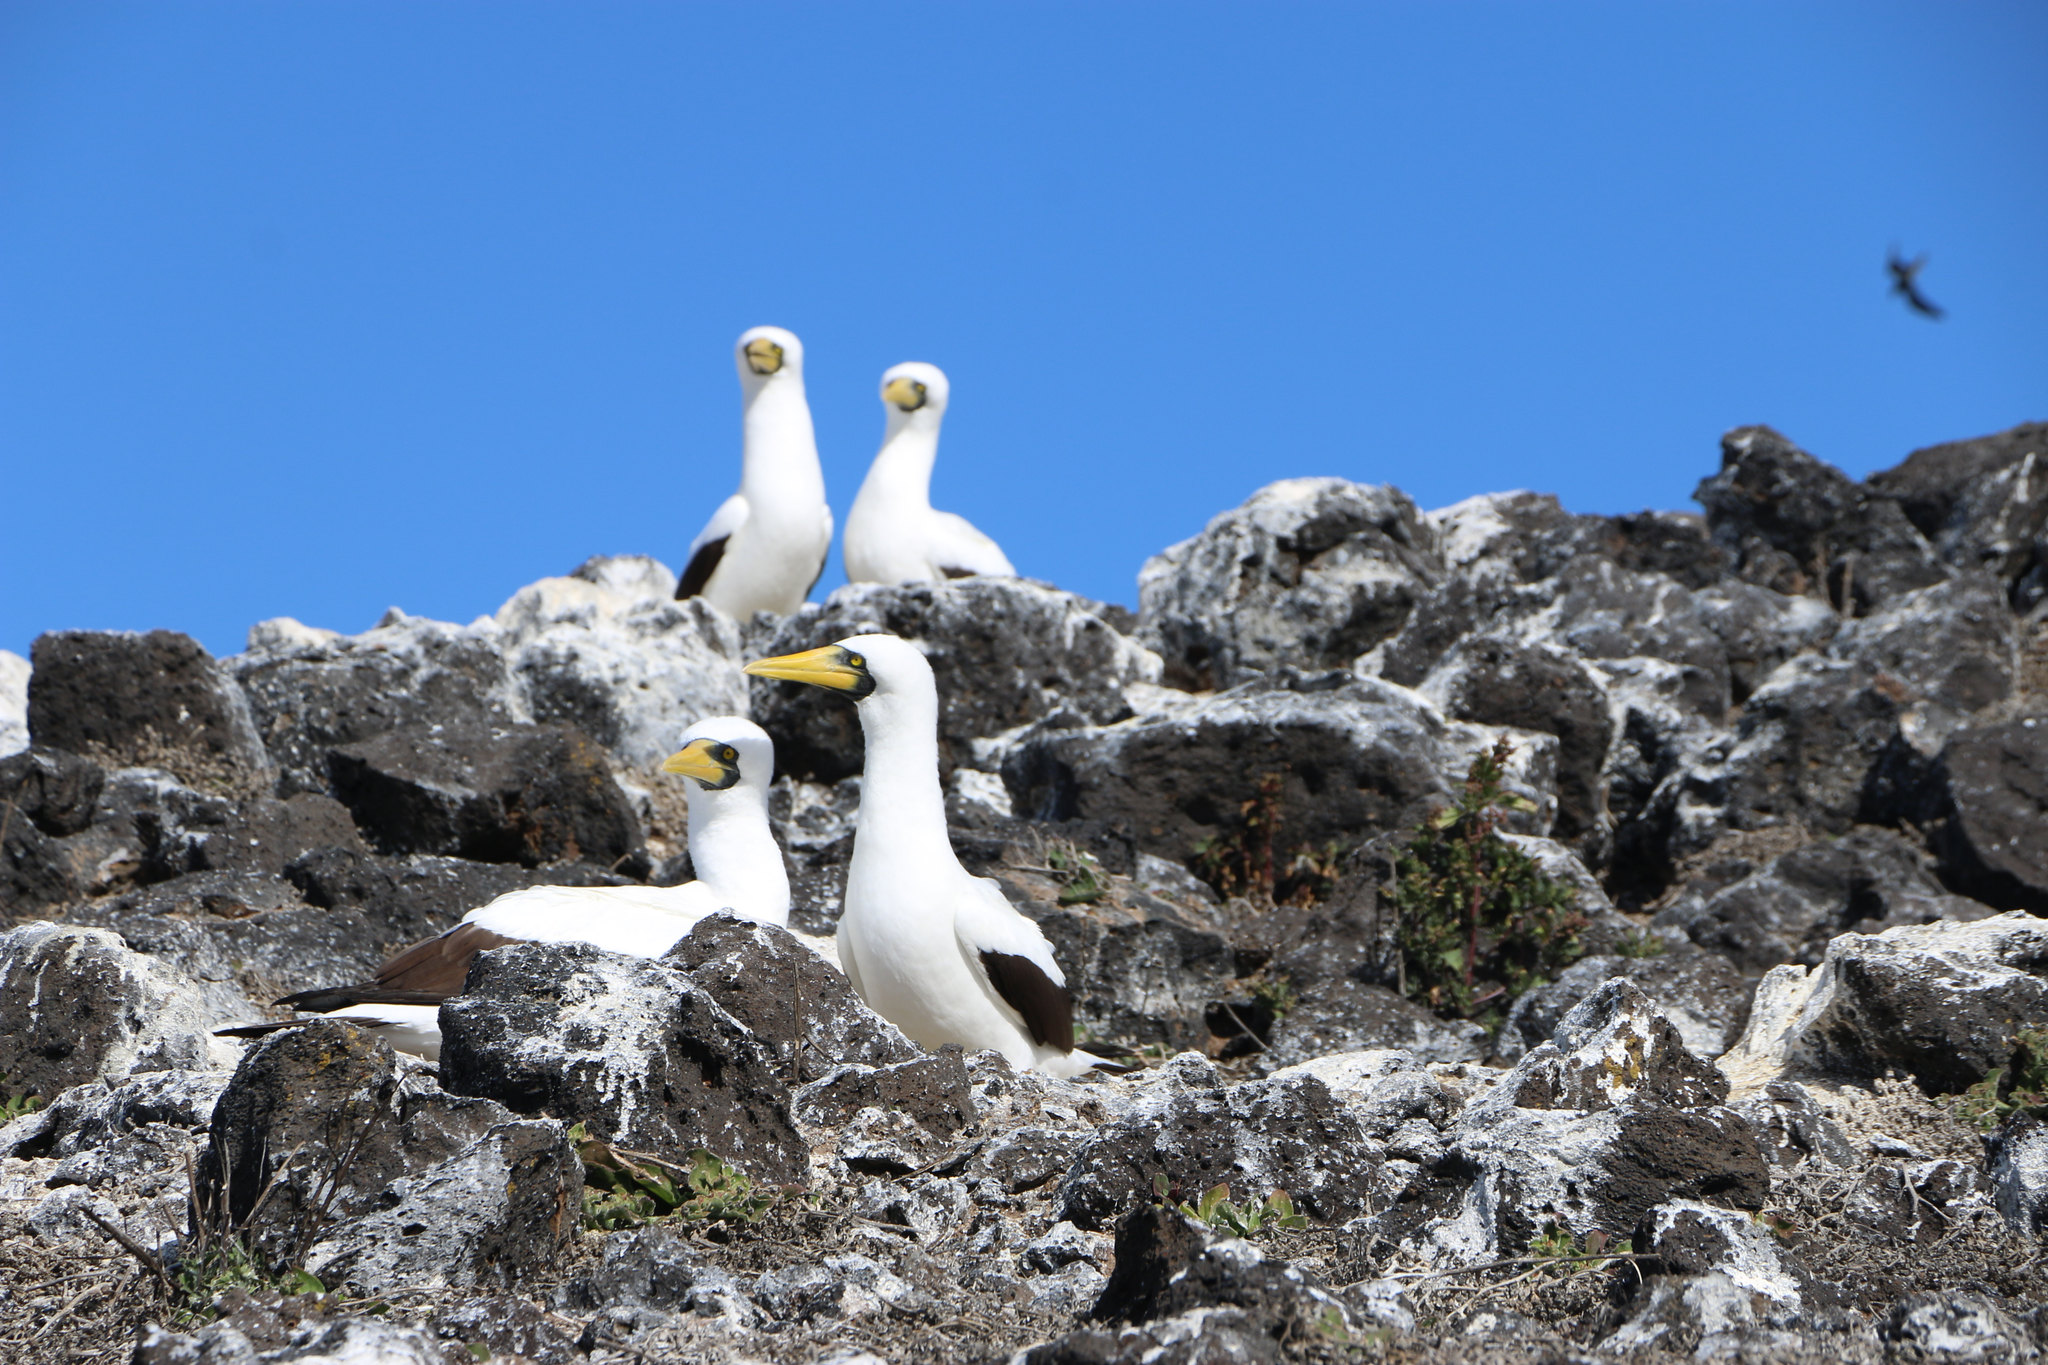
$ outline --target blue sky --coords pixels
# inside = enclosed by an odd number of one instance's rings
[[[2048,5],[2028,4],[493,5],[338,3],[0,7],[0,649],[56,627],[185,629],[224,654],[269,615],[360,631],[389,605],[462,621],[594,553],[653,552],[672,564],[738,476],[733,337],[765,321],[801,334],[830,493],[842,519],[880,435],[879,373],[901,359],[940,363],[954,385],[934,496],[997,536],[1024,573],[1129,604],[1142,560],[1273,478],[1322,473],[1400,485],[1427,507],[1506,487],[1554,491],[1575,511],[1686,506],[1728,426],[1763,420],[1859,475],[1926,445],[2048,416]],[[1881,264],[1889,245],[1931,254],[1923,285],[1951,316],[1930,324],[1887,297]]]

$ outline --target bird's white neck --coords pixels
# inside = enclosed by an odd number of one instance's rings
[[[921,411],[897,417],[889,427],[862,489],[864,495],[871,487],[880,499],[891,505],[930,506],[929,491],[939,437],[939,422],[936,415]]]
[[[741,490],[758,516],[777,507],[812,507],[823,502],[825,496],[812,419],[800,376],[780,376],[745,395],[743,415],[743,465]]]
[[[694,787],[690,790],[688,842],[695,876],[721,895],[730,907],[758,921],[787,925],[791,895],[782,856],[769,828],[764,788],[745,783],[725,793],[710,793]]]
[[[854,862],[890,864],[908,858],[914,865],[929,858],[953,859],[938,772],[936,692],[925,695],[874,696],[860,704],[859,716],[865,740],[865,758]]]

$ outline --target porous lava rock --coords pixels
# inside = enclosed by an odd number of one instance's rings
[[[602,750],[574,727],[513,725],[467,728],[436,725],[393,730],[329,753],[334,789],[380,853],[425,853],[531,865],[581,859],[609,869],[640,847],[642,832],[633,807],[612,777]]]
[[[0,935],[0,1079],[10,1097],[33,1094],[48,1100],[71,1087],[102,1079],[118,1079],[134,1071],[208,1067],[211,1056],[208,1020],[199,988],[173,966],[129,949],[116,934],[100,929],[33,921]]]

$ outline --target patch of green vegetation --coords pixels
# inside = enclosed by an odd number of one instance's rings
[[[1955,1108],[1958,1117],[1983,1129],[1994,1129],[2015,1113],[2048,1118],[2048,1026],[2022,1029],[2013,1040],[2012,1060],[1966,1090]]]
[[[1598,1230],[1588,1233],[1582,1241],[1574,1236],[1569,1228],[1551,1221],[1531,1240],[1527,1249],[1527,1259],[1536,1262],[1546,1274],[1572,1274],[1589,1267],[1597,1271],[1609,1264],[1609,1258],[1633,1255],[1632,1241],[1627,1239],[1615,1244],[1608,1233]]]
[[[1645,959],[1664,955],[1667,945],[1662,937],[1645,929],[1638,929],[1622,935],[1615,945],[1615,952],[1622,957],[1634,959]]]
[[[1536,861],[1496,834],[1508,810],[1528,809],[1529,802],[1502,789],[1503,773],[1513,747],[1504,739],[1473,761],[1456,804],[1430,817],[1396,858],[1395,906],[1402,990],[1440,1014],[1473,1019],[1497,1028],[1502,1004],[1584,955],[1581,934],[1589,922],[1575,907],[1573,888],[1544,874]]]
[[[40,1110],[46,1102],[36,1093],[6,1094],[6,1078],[0,1075],[0,1125]]]
[[[1060,887],[1057,899],[1061,906],[1094,903],[1109,892],[1108,879],[1096,858],[1065,840],[1057,840],[1048,845],[1045,850],[1046,863]]]
[[[175,1314],[190,1322],[209,1322],[215,1315],[213,1305],[219,1296],[235,1288],[250,1292],[269,1289],[289,1295],[323,1295],[328,1291],[319,1279],[303,1269],[289,1269],[273,1274],[242,1236],[229,1235],[197,1238],[192,1245],[182,1250],[178,1260],[166,1269]]]
[[[1254,1001],[1269,1010],[1275,1023],[1283,1019],[1297,1003],[1297,996],[1289,977],[1285,973],[1269,972],[1261,974],[1253,983],[1251,993]]]
[[[1251,797],[1240,803],[1236,828],[1200,839],[1193,848],[1189,867],[1224,898],[1243,897],[1258,905],[1314,905],[1332,895],[1349,845],[1343,839],[1332,839],[1319,846],[1302,842],[1282,861],[1275,852],[1282,821],[1282,774],[1269,773],[1260,778]]]
[[[1296,1210],[1287,1191],[1274,1190],[1263,1202],[1240,1205],[1230,1201],[1228,1183],[1219,1183],[1204,1191],[1193,1204],[1183,1201],[1174,1204],[1171,1198],[1172,1185],[1162,1172],[1154,1178],[1154,1192],[1159,1202],[1169,1204],[1185,1216],[1240,1237],[1252,1237],[1264,1227],[1298,1230],[1308,1227],[1308,1219]]]
[[[626,1152],[590,1135],[582,1122],[569,1131],[585,1169],[584,1221],[587,1228],[609,1231],[670,1219],[701,1223],[754,1224],[781,1200],[780,1191],[758,1189],[750,1178],[705,1148],[693,1149],[687,1165],[678,1165],[644,1153]]]

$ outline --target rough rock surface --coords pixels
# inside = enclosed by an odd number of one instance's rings
[[[1315,479],[1272,486],[1147,566],[1139,616],[1018,579],[844,590],[791,618],[736,622],[672,595],[674,574],[645,556],[594,559],[465,627],[393,613],[361,636],[266,621],[240,656],[215,663],[179,636],[55,635],[0,671],[0,1348],[8,1360],[573,1362],[861,1365],[890,1361],[1470,1363],[2023,1360],[2039,1356],[2048,1286],[2048,1138],[2015,1089],[1994,1113],[1959,1092],[2024,1057],[2023,1030],[2048,1024],[2041,719],[2048,716],[2048,488],[2039,425],[1926,451],[1859,484],[1762,428],[1731,432],[1698,514],[1574,515],[1542,493],[1490,494],[1424,514],[1393,490]],[[861,796],[855,714],[841,697],[741,677],[742,660],[880,627],[918,638],[942,686],[946,816],[958,855],[1043,927],[1070,979],[1078,1027],[1131,1070],[1057,1081],[989,1054],[924,1053],[865,1007],[824,953],[784,932],[713,916],[658,962],[566,947],[496,950],[445,1013],[445,1065],[431,1069],[334,1020],[235,1043],[209,1035],[290,989],[345,983],[506,890],[687,880],[681,788],[649,771],[691,719],[752,706],[782,743],[770,819],[788,853],[799,931],[832,932]],[[1497,738],[1514,745],[1506,839],[1569,889],[1581,956],[1462,1018],[1422,1007],[1392,892],[1405,845]],[[679,1214],[594,1197],[573,1144],[607,1139],[682,1178]],[[481,806],[475,841],[445,833]]]
[[[1218,515],[1199,536],[1163,551],[1145,564],[1140,576],[1140,639],[1169,661],[1168,684],[1193,689],[1228,688],[1284,665],[1307,669],[1342,667],[1400,629],[1416,601],[1442,573],[1429,528],[1412,501],[1395,489],[1326,478],[1288,480],[1262,488],[1240,508]]]

